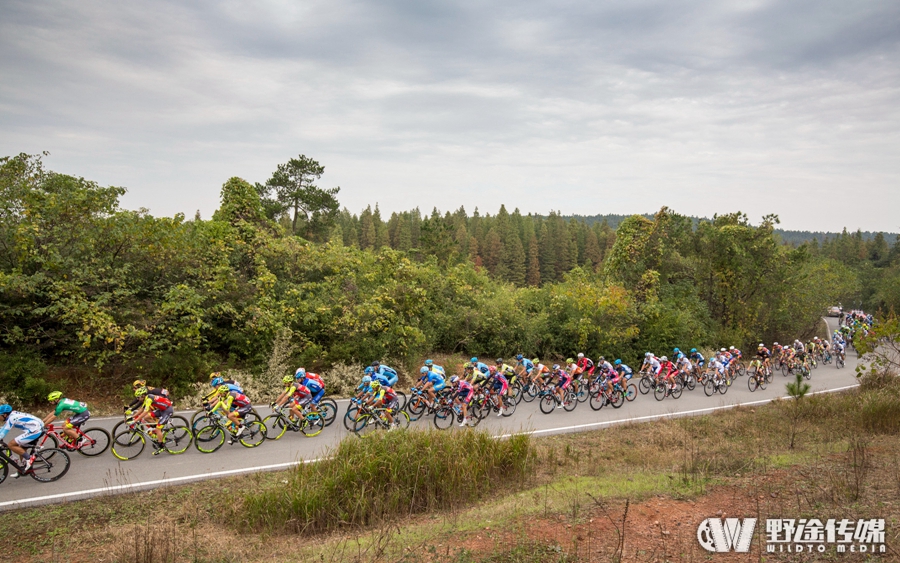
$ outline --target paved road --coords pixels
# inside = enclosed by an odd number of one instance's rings
[[[120,493],[229,475],[282,468],[321,457],[348,435],[339,420],[316,437],[307,439],[298,433],[288,433],[279,441],[266,442],[256,449],[247,449],[236,443],[211,454],[201,454],[192,446],[185,454],[151,456],[149,445],[141,456],[128,462],[118,461],[110,452],[93,459],[72,453],[72,466],[68,474],[57,483],[42,484],[30,478],[14,479],[10,476],[0,487],[0,511],[40,504],[69,501],[99,495]],[[513,416],[506,418],[489,417],[478,426],[498,436],[521,432],[545,435],[590,430],[630,421],[650,420],[663,417],[697,415],[739,405],[760,404],[785,395],[786,378],[778,374],[766,391],[749,392],[745,378],[739,378],[726,394],[707,397],[699,387],[693,391],[685,391],[680,399],[655,400],[652,394],[644,395],[618,409],[608,407],[595,412],[584,402],[571,414],[559,409],[546,416],[540,412],[537,402],[520,404]],[[849,351],[845,369],[836,369],[833,364],[812,371],[812,392],[825,392],[846,389],[856,385],[854,370],[857,360],[855,352]],[[110,429],[119,419],[106,419],[90,422]],[[413,427],[433,427],[430,417],[413,423]],[[341,416],[346,408],[346,401],[340,401]],[[837,319],[827,319],[832,331]],[[268,415],[268,409],[259,409],[262,416]],[[465,431],[454,426],[453,431]]]

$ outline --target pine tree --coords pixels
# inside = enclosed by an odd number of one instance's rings
[[[373,248],[376,242],[377,234],[373,217],[371,206],[367,206],[367,207],[360,216],[360,231],[359,247],[364,250]]]
[[[503,251],[503,246],[500,235],[495,228],[491,228],[486,235],[482,258],[484,267],[493,275],[499,275],[498,272]]]
[[[557,280],[556,271],[556,265],[555,246],[549,231],[548,222],[544,221],[540,228],[539,248],[540,256],[540,278],[543,283],[550,283]]]
[[[537,238],[532,234],[529,241],[528,250],[528,254],[526,274],[526,282],[529,286],[538,287],[541,283],[541,278],[539,254],[539,248]]]
[[[585,254],[584,265],[592,271],[596,271],[601,263],[602,261],[602,255],[596,234],[593,229],[588,229],[585,236]]]

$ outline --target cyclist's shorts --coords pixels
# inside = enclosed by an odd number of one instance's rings
[[[384,407],[393,411],[395,411],[399,410],[399,398],[395,398],[392,400],[388,401],[384,403]]]
[[[173,408],[174,407],[170,406],[163,410],[155,410],[153,413],[154,418],[156,418],[159,426],[165,425],[170,419],[174,412]]]
[[[630,380],[633,376],[633,372],[631,371],[629,371],[624,373],[624,377],[626,380]]]
[[[311,387],[310,389],[312,392],[313,390],[312,397],[312,402],[316,404],[320,403],[319,402],[322,398],[324,396],[325,390],[324,388],[317,390],[319,391],[314,391]]]
[[[506,395],[508,388],[508,384],[505,380],[496,379],[493,385],[493,389],[501,394]]]
[[[290,399],[293,403],[301,407],[309,404],[312,400],[311,396],[299,397],[294,396]]]
[[[608,379],[609,384],[614,385],[620,383],[621,379],[621,377],[620,376],[616,376]]]
[[[43,433],[43,427],[42,425],[36,429],[29,429],[24,433],[20,435],[15,438],[15,442],[20,446],[27,446],[36,441]]]
[[[433,387],[434,391],[439,391],[443,390],[446,385],[446,381],[442,381],[434,383]]]
[[[86,410],[71,417],[67,421],[70,426],[77,428],[84,424],[90,417],[90,411]]]
[[[243,407],[238,407],[233,410],[233,412],[236,412],[240,417],[244,417],[247,414],[252,411],[252,405],[248,405]]]
[[[567,389],[568,388],[571,381],[571,377],[567,376],[560,376],[559,379],[558,387],[563,389]]]
[[[474,393],[474,389],[469,389],[461,391],[457,394],[457,398],[462,402],[468,404],[471,400]]]

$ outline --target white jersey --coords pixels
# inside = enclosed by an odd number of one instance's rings
[[[23,430],[25,434],[29,434],[43,430],[43,421],[29,414],[18,411],[12,411],[9,415],[4,425],[0,429],[0,441],[14,428]]]

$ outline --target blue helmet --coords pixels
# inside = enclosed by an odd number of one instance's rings
[[[430,370],[426,367],[423,366],[420,370],[420,373],[423,374],[427,374]]]
[[[676,348],[674,348],[673,352],[677,353],[681,351],[680,350],[677,346]]]
[[[478,363],[478,358],[476,357],[472,357],[470,361],[471,361],[472,364],[474,364]]]
[[[301,367],[296,370],[295,375],[295,379],[300,379],[305,377],[306,375],[306,371],[305,369]]]
[[[429,359],[426,359],[424,363],[426,367],[427,366],[432,366],[433,364],[433,360]]]
[[[372,382],[372,378],[369,376],[367,375],[362,378],[362,384],[367,385],[371,384]]]
[[[516,357],[517,360],[519,361],[523,360],[523,355],[521,354],[517,354]]]
[[[374,368],[378,368],[380,366],[380,362],[376,360],[377,361],[372,362],[371,366]]]
[[[372,375],[374,372],[374,368],[370,366],[368,366],[364,369],[364,373],[367,375]]]
[[[218,387],[224,383],[223,377],[222,379],[221,377],[217,377],[212,379],[210,383],[212,387]]]
[[[692,353],[696,353],[697,351],[697,349],[696,348],[692,348],[690,352]]]
[[[616,365],[617,366],[622,364],[622,360],[620,359],[616,359],[614,363],[614,365]]]
[[[4,405],[0,405],[0,415],[9,415],[12,411],[13,410],[11,406],[7,404],[2,404]]]

